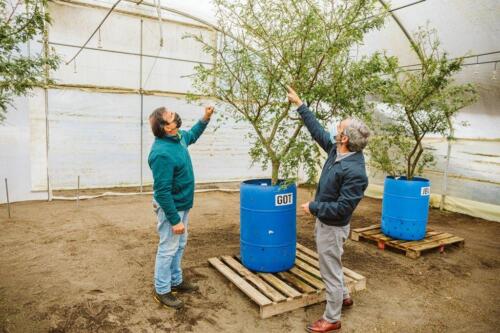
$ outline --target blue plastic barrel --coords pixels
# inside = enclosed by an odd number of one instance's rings
[[[395,239],[408,240],[419,240],[425,237],[428,218],[430,193],[430,181],[423,178],[415,177],[411,180],[407,180],[406,177],[386,177],[384,185],[384,189],[382,207],[381,229],[384,234]]]
[[[271,186],[271,179],[256,179],[242,182],[240,186],[240,249],[242,265],[253,271],[274,273],[288,270],[294,266],[296,251],[296,184],[292,184],[283,189],[280,185]]]

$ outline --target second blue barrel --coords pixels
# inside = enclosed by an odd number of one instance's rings
[[[242,182],[240,186],[240,247],[242,264],[249,269],[254,271],[274,273],[289,270],[295,264],[296,246],[296,185],[292,184],[284,188],[278,184],[272,187],[270,179],[257,179]]]
[[[412,180],[408,180],[404,177],[397,178],[389,176],[385,178],[383,195],[382,210],[381,229],[384,234],[395,239],[408,240],[420,240],[425,237],[428,218],[430,193],[430,184],[429,180],[413,176]]]

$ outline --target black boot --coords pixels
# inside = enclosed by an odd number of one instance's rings
[[[158,294],[155,290],[154,292],[154,297],[156,301],[165,306],[171,307],[176,309],[180,308],[184,305],[183,301],[175,297],[171,292],[164,294]]]
[[[199,287],[187,281],[184,281],[180,284],[176,286],[171,286],[171,291],[176,292],[191,292],[198,291],[199,289]]]

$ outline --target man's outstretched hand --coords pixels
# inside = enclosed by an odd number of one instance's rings
[[[303,103],[300,98],[297,94],[290,86],[286,86],[288,92],[287,96],[289,101],[294,104],[298,107],[302,105]]]
[[[204,117],[203,117],[206,122],[210,121],[210,119],[215,110],[213,106],[207,106],[206,108],[205,106],[204,113],[205,111]]]

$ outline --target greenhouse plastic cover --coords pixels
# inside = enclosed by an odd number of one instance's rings
[[[215,32],[195,21],[164,11],[162,25],[164,45],[160,46],[159,22],[154,8],[123,1],[101,27],[100,40],[95,36],[72,64],[62,66],[50,75],[58,84],[48,90],[48,111],[46,116],[44,90],[36,89],[30,97],[16,99],[15,109],[10,109],[6,120],[0,129],[0,176],[8,178],[11,201],[16,201],[47,198],[48,177],[52,189],[74,189],[79,175],[82,188],[95,188],[151,184],[151,176],[147,162],[147,155],[153,138],[147,120],[149,113],[158,106],[166,106],[180,114],[187,129],[204,114],[201,105],[186,103],[185,94],[192,91],[190,74],[198,63],[210,64],[212,60],[193,39],[182,38],[188,33],[200,34],[215,41]],[[480,96],[479,102],[460,111],[457,122],[467,121],[470,125],[466,127],[457,126],[450,161],[447,196],[448,208],[465,212],[456,202],[472,211],[477,210],[475,202],[491,205],[494,214],[480,216],[497,220],[500,203],[500,139],[498,127],[500,123],[500,89],[498,80],[491,80],[494,67],[494,63],[477,66],[466,66],[456,78],[460,82],[476,83]],[[394,12],[410,32],[425,24],[436,29],[443,46],[452,57],[498,51],[500,47],[500,1],[429,0]],[[211,124],[202,138],[190,150],[198,182],[217,182],[269,176],[269,172],[251,164],[248,154],[249,144],[245,137],[250,129],[247,125],[227,122],[214,132],[215,124]],[[49,8],[53,21],[48,34],[51,46],[65,60],[69,60],[90,35],[105,15],[113,1],[73,1],[52,1]],[[400,57],[402,66],[418,62],[402,32],[390,17],[383,29],[369,33],[353,53],[359,56],[382,50]],[[437,164],[424,173],[431,180],[433,193],[438,194],[442,190],[447,141],[441,138],[430,138],[424,143],[436,153]],[[214,23],[211,6],[205,1],[162,1],[162,5],[176,8]],[[465,60],[470,63],[500,60],[499,53]],[[370,169],[370,183],[376,185],[383,185],[383,175]],[[143,95],[142,116],[140,93],[142,76],[142,88],[154,95]],[[29,44],[32,53],[40,50],[40,41]],[[408,4],[412,1],[392,1],[393,8]],[[141,19],[143,63],[140,72]],[[0,202],[7,202],[3,189],[0,193]]]

